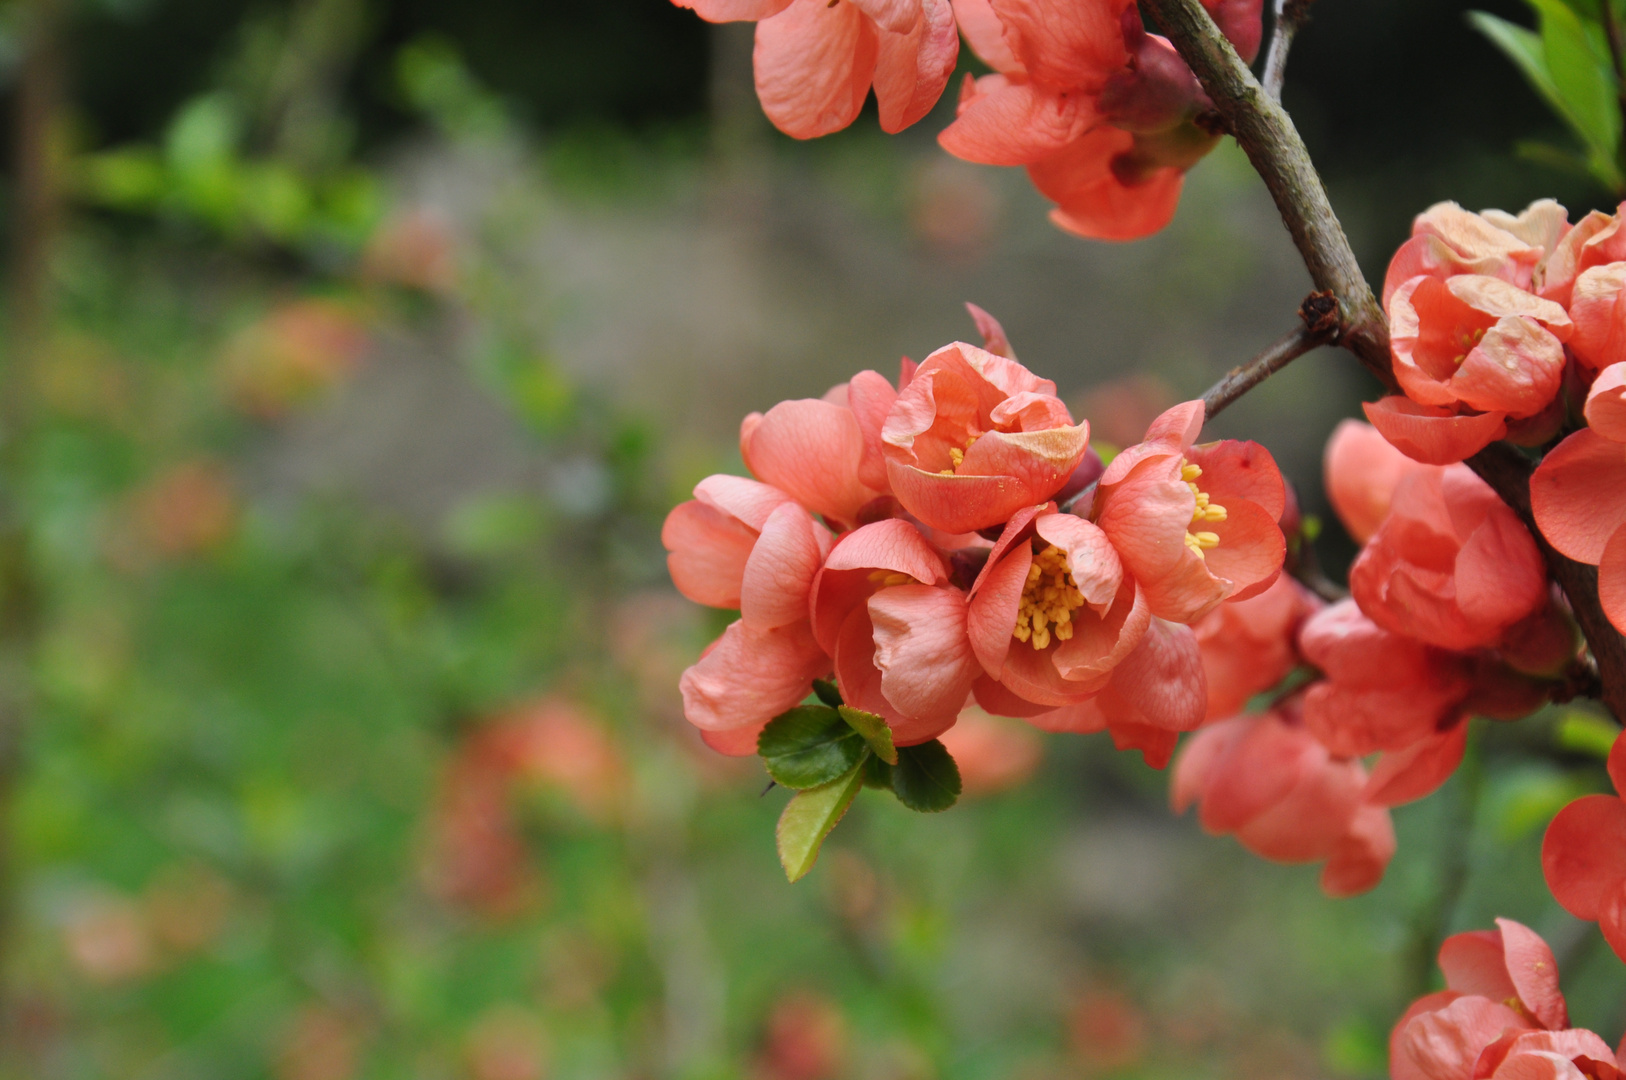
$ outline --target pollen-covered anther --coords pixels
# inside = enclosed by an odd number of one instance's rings
[[[921,583],[909,574],[878,569],[870,572],[867,577],[870,583],[882,588]]]
[[[939,475],[949,476],[956,475],[956,471],[963,465],[965,454],[976,442],[977,436],[973,435],[967,439],[964,448],[952,447],[948,451],[952,465],[950,469],[941,470]]]
[[[1047,648],[1053,638],[1064,641],[1073,637],[1072,613],[1084,604],[1084,597],[1071,580],[1070,567],[1065,554],[1060,548],[1051,545],[1034,555],[1021,598],[1013,636],[1019,641],[1030,643],[1037,651]]]
[[[1195,525],[1206,522],[1215,523],[1227,520],[1227,512],[1225,507],[1212,501],[1209,495],[1200,489],[1196,482],[1202,475],[1201,467],[1182,459],[1181,478],[1192,492],[1195,503],[1190,525]],[[1212,531],[1191,532],[1189,528],[1184,540],[1187,546],[1200,557],[1204,557],[1204,550],[1220,545],[1220,537]]]

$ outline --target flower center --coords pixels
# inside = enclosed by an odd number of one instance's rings
[[[1465,332],[1459,335],[1458,342],[1462,351],[1454,357],[1453,364],[1459,367],[1465,361],[1467,354],[1481,342],[1486,333],[1486,328],[1480,328],[1471,332]]]
[[[974,444],[978,436],[972,435],[967,439],[964,449],[958,448],[950,448],[949,453],[951,461],[951,468],[940,471],[939,475],[948,476],[956,475],[958,469],[962,466],[966,453]]]
[[[1190,525],[1194,526],[1201,523],[1226,521],[1227,515],[1225,507],[1211,501],[1210,496],[1200,488],[1196,482],[1202,475],[1202,468],[1182,458],[1181,477],[1195,497],[1195,506]],[[1219,546],[1220,536],[1212,531],[1193,531],[1189,525],[1185,537],[1185,544],[1201,558],[1205,558],[1205,550]]]
[[[1052,636],[1064,642],[1073,636],[1072,613],[1084,604],[1084,598],[1071,579],[1069,562],[1061,548],[1051,545],[1034,556],[1021,597],[1016,623],[1012,635],[1016,640],[1030,643],[1038,651],[1050,645]]]
[[[870,572],[867,576],[868,581],[879,588],[884,588],[912,584],[921,584],[916,578],[908,574],[881,569],[877,569]]]

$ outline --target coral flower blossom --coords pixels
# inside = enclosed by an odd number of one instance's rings
[[[1136,581],[1152,614],[1176,622],[1191,622],[1226,600],[1241,600],[1261,593],[1280,575],[1286,544],[1278,523],[1286,507],[1285,485],[1270,453],[1256,443],[1230,440],[1193,446],[1205,418],[1201,400],[1177,405],[1155,420],[1144,441],[1118,454],[1100,479],[1091,516],[1120,556],[1126,574]]]
[[[1411,238],[1398,249],[1389,263],[1381,298],[1385,308],[1399,286],[1420,275],[1442,280],[1461,274],[1486,275],[1499,278],[1521,289],[1538,290],[1544,266],[1570,230],[1565,209],[1550,198],[1533,203],[1516,217],[1496,209],[1473,214],[1452,201],[1434,204],[1414,219]]]
[[[1552,450],[1537,468],[1531,479],[1531,504],[1538,528],[1555,549],[1574,560],[1599,566],[1599,593],[1603,611],[1616,628],[1626,632],[1626,500],[1620,496],[1626,489],[1626,442],[1614,440],[1620,435],[1618,377],[1611,368],[1608,385],[1602,376],[1588,404],[1588,416],[1597,418],[1593,428],[1574,433]]]
[[[1321,602],[1290,577],[1283,575],[1261,594],[1246,600],[1220,605],[1193,626],[1204,669],[1208,694],[1207,719],[1225,719],[1241,711],[1250,697],[1277,685],[1300,662],[1296,643],[1300,626],[1322,606]]]
[[[1551,821],[1543,842],[1542,863],[1548,886],[1559,903],[1575,917],[1598,922],[1605,938],[1617,954],[1626,960],[1626,800],[1618,795],[1587,795],[1566,805]],[[1626,791],[1626,740],[1617,737],[1609,753],[1608,770],[1617,792]]]
[[[1388,809],[1362,801],[1367,775],[1358,761],[1335,759],[1295,718],[1291,701],[1263,715],[1244,715],[1204,727],[1185,745],[1176,764],[1170,802],[1177,814],[1197,802],[1199,822],[1207,833],[1232,834],[1249,850],[1272,861],[1291,863],[1325,861],[1321,879],[1322,889],[1332,896],[1352,896],[1377,885],[1396,847]]]
[[[814,581],[810,599],[815,641],[833,657],[838,686],[847,703],[885,717],[899,746],[929,741],[954,723],[980,670],[966,630],[967,602],[965,593],[951,584],[946,561],[909,521],[893,519],[868,524],[841,537]]]
[[[765,414],[750,412],[740,424],[740,451],[746,467],[756,479],[774,487],[832,524],[845,527],[857,524],[861,509],[883,492],[864,483],[861,477],[866,450],[865,435],[850,404],[851,388],[836,387],[822,399],[799,399],[779,402]]]
[[[984,164],[1027,167],[1036,188],[1059,205],[1051,219],[1063,229],[1092,239],[1126,240],[1148,235],[1165,226],[1175,211],[1186,171],[1218,141],[1191,122],[1208,104],[1193,75],[1164,38],[1146,34],[1134,6],[1125,0],[955,0],[955,11],[968,43],[996,73],[964,83],[956,121],[939,136],[944,149],[959,158]],[[1253,56],[1259,45],[1261,5],[1255,0],[1221,0],[1206,5],[1246,60]]]
[[[757,94],[766,115],[784,133],[803,140],[845,129],[857,116],[873,85],[883,130],[894,134],[923,118],[937,102],[957,63],[959,37],[949,0],[673,0],[711,22],[757,20],[754,65]]]
[[[1589,267],[1581,273],[1574,283],[1568,310],[1575,326],[1569,344],[1584,377],[1589,380],[1604,368],[1626,361],[1626,260]]]
[[[1438,470],[1424,470],[1405,477],[1396,489],[1390,513],[1350,571],[1350,589],[1361,610],[1382,628],[1444,648],[1458,650],[1494,646],[1512,625],[1532,614],[1548,600],[1545,565],[1527,529],[1487,485],[1461,464]]]
[[[1354,420],[1340,421],[1325,447],[1323,475],[1327,498],[1353,540],[1362,545],[1368,542],[1388,516],[1396,488],[1408,474],[1430,468],[1401,453],[1374,426]]]
[[[1616,214],[1607,215],[1597,211],[1591,212],[1564,235],[1539,271],[1533,284],[1538,294],[1570,308],[1575,306],[1574,292],[1582,275],[1593,268],[1626,260],[1626,230],[1621,229],[1618,208]]]
[[[1445,940],[1437,957],[1448,988],[1417,999],[1395,1024],[1390,1037],[1390,1073],[1393,1080],[1443,1080],[1456,1077],[1469,1078],[1568,1080],[1614,1080],[1616,1055],[1600,1037],[1587,1029],[1571,1029],[1553,952],[1539,936],[1518,922],[1498,918],[1496,930],[1460,933]]]
[[[1065,486],[1088,452],[1089,424],[1074,424],[1052,381],[1038,378],[1014,360],[959,342],[934,351],[918,368],[895,398],[886,402],[885,380],[868,372],[848,388],[863,433],[861,445],[873,445],[875,418],[884,415],[878,439],[890,488],[905,510],[932,528],[956,535],[1005,523],[1019,509],[1043,503]]]
[[[833,544],[829,531],[779,489],[746,478],[717,475],[702,481],[695,489],[695,499],[677,506],[668,516],[661,533],[673,582],[685,597],[708,606],[740,610],[741,616],[680,679],[686,716],[715,748],[731,754],[754,754],[756,734],[769,719],[805,698],[811,680],[830,672],[830,659],[812,636],[808,605],[813,579]]]

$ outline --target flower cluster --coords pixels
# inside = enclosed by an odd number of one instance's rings
[[[882,130],[895,133],[923,118],[939,100],[955,68],[961,34],[994,74],[966,77],[954,121],[939,137],[944,150],[969,162],[1025,167],[1038,190],[1058,205],[1051,218],[1061,228],[1091,239],[1126,240],[1147,236],[1168,224],[1178,203],[1185,172],[1218,144],[1218,132],[1198,122],[1212,107],[1191,71],[1165,38],[1147,34],[1131,0],[901,0],[673,0],[712,22],[756,20],[755,83],[764,112],[782,132],[804,140],[841,130],[853,122],[873,87]],[[1252,62],[1261,40],[1261,0],[1203,0],[1244,61]]]
[[[874,371],[862,371],[818,400],[786,401],[742,424],[741,453],[754,478],[710,476],[668,517],[663,534],[674,584],[691,600],[741,613],[681,680],[686,714],[712,747],[731,754],[753,754],[764,725],[804,700],[814,680],[832,676],[844,705],[883,718],[898,748],[927,743],[952,726],[970,700],[994,715],[1019,718],[1048,731],[1109,731],[1119,746],[1137,748],[1157,767],[1169,761],[1180,732],[1199,727],[1208,712],[1208,692],[1194,624],[1226,604],[1265,594],[1282,570],[1287,493],[1274,461],[1260,445],[1242,442],[1196,443],[1205,416],[1201,401],[1179,405],[1159,417],[1142,441],[1104,465],[1090,448],[1088,423],[1075,423],[1053,386],[1002,353],[955,342],[916,365],[905,360],[896,385]],[[997,323],[982,317],[989,345],[1010,352]]]
[[[1387,809],[1423,797],[1443,783],[1463,757],[1469,713],[1513,720],[1541,705],[1578,651],[1575,628],[1550,599],[1539,552],[1524,526],[1465,465],[1429,466],[1410,461],[1367,425],[1346,420],[1327,445],[1325,486],[1350,535],[1365,545],[1350,573],[1352,597],[1326,607],[1287,578],[1256,599],[1219,609],[1196,627],[1210,690],[1209,724],[1190,741],[1177,766],[1172,798],[1176,811],[1198,802],[1200,823],[1210,832],[1229,833],[1263,857],[1289,862],[1326,861],[1322,887],[1333,896],[1363,891],[1378,882],[1396,843]],[[1294,687],[1262,715],[1233,716],[1251,696],[1275,686],[1301,662],[1315,667],[1321,677]],[[1378,754],[1369,774],[1361,760]]]
[[[1617,627],[1626,628],[1626,503],[1618,494],[1626,488],[1626,337],[1616,329],[1626,291],[1626,237],[1618,214],[1592,213],[1572,226],[1562,205],[1543,199],[1516,216],[1497,211],[1473,214],[1452,203],[1438,204],[1417,217],[1410,238],[1391,259],[1382,294],[1390,321],[1393,368],[1401,392],[1366,406],[1367,416],[1389,441],[1416,461],[1439,465],[1462,461],[1499,439],[1541,447],[1579,421],[1587,426],[1564,439],[1544,460],[1530,485],[1534,514],[1544,536],[1556,549],[1576,560],[1600,566],[1600,592],[1605,612]]]
[[[1622,1075],[1616,1051],[1591,1030],[1570,1027],[1555,958],[1547,943],[1527,927],[1508,919],[1497,919],[1497,930],[1463,932],[1445,940],[1437,957],[1448,988],[1421,997],[1410,1006],[1393,1028],[1390,1039],[1390,1074],[1393,1080],[1430,1080],[1447,1077],[1471,1077],[1489,1080],[1617,1080]]]

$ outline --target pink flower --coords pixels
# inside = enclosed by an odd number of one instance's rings
[[[1220,605],[1193,625],[1202,660],[1208,693],[1207,718],[1214,721],[1240,713],[1252,696],[1278,685],[1300,661],[1296,643],[1301,624],[1323,606],[1320,601],[1291,578],[1284,574],[1262,593],[1250,599]]]
[[[861,476],[866,454],[865,434],[850,404],[853,392],[850,383],[843,395],[839,386],[823,399],[802,399],[779,402],[765,414],[751,413],[741,422],[740,453],[751,474],[841,528],[857,524],[861,509],[883,492],[864,483]]]
[[[1581,274],[1594,267],[1626,260],[1626,232],[1620,228],[1619,213],[1610,216],[1594,210],[1568,231],[1554,248],[1533,283],[1540,296],[1568,307],[1573,307],[1573,291]]]
[[[1626,444],[1605,436],[1618,433],[1618,390],[1614,388],[1617,375],[1612,372],[1598,378],[1604,388],[1588,401],[1588,417],[1596,416],[1603,422],[1569,436],[1546,456],[1531,478],[1531,504],[1538,527],[1554,548],[1570,558],[1599,566],[1599,594],[1604,612],[1614,626],[1626,633],[1626,498]]]
[[[739,609],[742,614],[683,676],[680,682],[687,718],[706,735],[708,743],[728,753],[754,754],[756,734],[769,719],[805,698],[812,680],[829,672],[831,660],[812,635],[808,603],[814,577],[831,548],[833,537],[804,508],[774,487],[744,478],[718,475],[705,479],[695,489],[696,498],[673,509],[661,531],[674,584],[687,598],[712,607]]]
[[[930,527],[955,535],[1002,524],[1021,508],[1044,503],[1064,486],[1088,453],[1088,423],[1074,424],[1051,381],[1038,378],[1015,361],[960,342],[937,350],[922,363],[885,411],[879,442],[890,487],[905,510]],[[876,413],[870,403],[885,400],[884,380],[868,372],[849,387],[849,398],[866,429],[862,445],[870,445]]]
[[[754,60],[757,93],[764,111],[778,129],[800,140],[820,136],[846,128],[857,116],[872,86],[876,94],[882,129],[893,134],[923,118],[936,103],[957,63],[959,38],[949,0],[673,0],[711,22],[757,20]]]
[[[1437,203],[1414,219],[1411,239],[1401,246],[1391,260],[1384,282],[1382,301],[1387,309],[1392,295],[1402,284],[1420,275],[1442,280],[1461,274],[1492,275],[1521,289],[1532,290],[1541,268],[1569,230],[1566,209],[1549,199],[1533,203],[1517,217],[1493,210],[1475,215],[1453,202]]]
[[[1396,846],[1388,811],[1361,799],[1367,776],[1358,761],[1335,759],[1297,720],[1291,703],[1261,715],[1240,716],[1204,727],[1185,745],[1176,764],[1170,802],[1177,814],[1197,802],[1199,823],[1209,834],[1233,834],[1244,847],[1274,862],[1296,863],[1323,861],[1322,888],[1331,895],[1347,897],[1377,885]]]
[[[1467,426],[1449,422],[1459,416],[1492,416],[1501,421],[1532,419],[1551,407],[1561,385],[1566,358],[1563,343],[1574,329],[1563,308],[1496,277],[1477,274],[1457,274],[1444,279],[1419,275],[1401,284],[1388,299],[1395,376],[1409,401],[1435,411],[1409,414],[1402,424],[1393,408],[1367,408],[1368,417],[1387,436],[1396,428],[1396,446],[1429,464],[1444,464],[1469,456],[1507,431],[1493,420]]]
[[[1148,235],[1167,224],[1177,203],[1185,172],[1218,141],[1191,122],[1209,104],[1187,67],[1164,38],[1145,34],[1137,11],[1127,0],[955,0],[956,13],[969,44],[997,73],[964,84],[956,121],[939,136],[942,146],[956,157],[985,164],[1028,167],[1036,188],[1059,204],[1051,219],[1061,227],[1087,237],[1122,241]],[[1260,42],[1260,4],[1255,0],[1221,0],[1208,6],[1241,52],[1250,58]]]
[[[1464,650],[1495,645],[1512,625],[1532,614],[1546,602],[1548,593],[1545,565],[1527,529],[1489,487],[1462,464],[1443,469],[1420,471],[1405,477],[1396,489],[1390,513],[1350,571],[1350,588],[1362,612],[1384,629],[1447,649]]]
[[[1569,347],[1587,379],[1601,370],[1626,360],[1626,307],[1621,303],[1626,297],[1626,260],[1588,267],[1574,282],[1568,309],[1575,326]]]
[[[1191,622],[1224,601],[1245,599],[1264,591],[1279,575],[1285,554],[1285,541],[1278,523],[1286,504],[1285,487],[1272,456],[1259,444],[1229,440],[1193,446],[1205,414],[1201,400],[1172,407],[1154,422],[1143,442],[1123,451],[1112,462],[1098,484],[1092,517],[1116,550],[1126,574],[1134,579],[1153,615],[1176,622]]]
[[[1542,856],[1543,871],[1550,890],[1561,905],[1578,918],[1598,922],[1603,935],[1617,955],[1626,960],[1626,798],[1602,794],[1585,796],[1570,803],[1553,818],[1544,837]],[[1608,756],[1608,772],[1617,792],[1626,791],[1626,740],[1617,737]]]
[[[912,524],[897,518],[865,525],[839,539],[814,581],[810,601],[816,643],[833,657],[837,682],[846,703],[885,717],[899,746],[927,742],[954,724],[980,671],[967,633],[967,595],[950,582],[948,564]]]
[[[1448,988],[1417,999],[1395,1025],[1390,1036],[1390,1067],[1392,1080],[1471,1080],[1475,1078],[1573,1080],[1599,1075],[1592,1063],[1615,1065],[1615,1054],[1593,1031],[1571,1029],[1552,951],[1537,934],[1513,920],[1497,919],[1497,930],[1455,934],[1442,944],[1438,957]]]
[[[1364,544],[1371,538],[1388,515],[1395,490],[1404,477],[1427,467],[1398,451],[1375,427],[1353,420],[1344,420],[1338,425],[1326,446],[1324,456],[1324,480],[1327,497],[1350,535],[1357,543]]]

